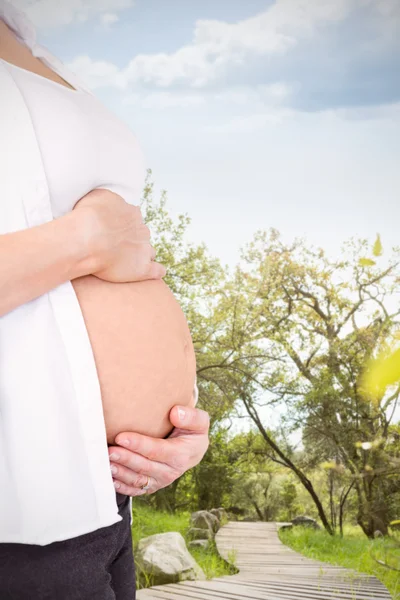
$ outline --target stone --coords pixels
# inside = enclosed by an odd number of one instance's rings
[[[140,540],[136,552],[135,558],[138,568],[145,574],[150,577],[152,585],[160,585],[187,580],[205,580],[206,576],[201,568],[187,549],[185,541],[181,534],[177,532],[166,532],[168,533],[156,534]]]
[[[379,530],[375,530],[373,535],[374,539],[381,538],[385,537],[384,536],[383,533]]]
[[[214,532],[217,532],[220,526],[218,518],[213,514],[207,511],[204,510],[193,513],[191,516],[191,526],[195,528],[205,529],[209,529]]]
[[[243,516],[244,516],[246,512],[245,509],[242,509],[235,506],[232,506],[227,509],[229,517],[230,517],[233,515],[238,516],[236,517]]]
[[[219,508],[215,508],[210,510],[209,512],[215,516],[217,517],[220,522],[224,519],[227,519],[227,513],[225,509],[221,507]]]
[[[316,520],[310,517],[306,516],[299,516],[292,519],[292,524],[295,526],[299,526],[310,527],[317,530],[321,529],[320,525],[316,522]]]
[[[214,533],[211,529],[190,528],[187,535],[189,539],[194,540],[200,540],[198,539],[207,540],[213,540],[214,538]]]
[[[190,541],[188,545],[189,549],[196,548],[200,547],[206,550],[208,549],[210,544],[209,540],[197,539],[199,540],[194,540]]]
[[[281,530],[288,531],[286,530],[291,530],[293,528],[293,524],[291,523],[282,523],[284,524],[279,524],[279,531]]]

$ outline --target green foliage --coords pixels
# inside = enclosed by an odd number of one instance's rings
[[[296,515],[300,513],[301,508],[297,501],[298,497],[297,487],[294,482],[287,478],[282,484],[280,498],[281,511],[280,514],[280,521],[291,521]]]
[[[243,251],[241,261],[232,273],[209,255],[204,245],[195,246],[185,240],[191,219],[185,214],[173,219],[167,209],[165,191],[156,202],[150,170],[141,207],[151,230],[158,260],[166,265],[168,272],[165,280],[177,297],[188,319],[196,354],[200,406],[209,412],[211,419],[211,445],[201,464],[171,486],[146,500],[149,505],[169,511],[231,506],[238,515],[261,519],[291,518],[292,514],[307,512],[319,518],[328,531],[339,530],[345,521],[358,522],[366,535],[372,537],[376,528],[386,534],[390,522],[399,518],[400,494],[400,433],[395,421],[400,389],[395,387],[370,398],[364,396],[361,378],[365,365],[377,356],[399,332],[400,312],[392,300],[398,288],[399,276],[398,249],[382,259],[383,250],[379,234],[372,248],[366,240],[351,241],[344,248],[343,256],[335,260],[329,259],[322,249],[315,249],[298,239],[292,245],[284,244],[276,230],[260,231]],[[233,435],[230,429],[237,417],[249,416],[256,432]],[[301,449],[293,447],[293,436],[302,441]],[[275,416],[275,428],[270,427],[270,414]]]
[[[397,562],[400,569],[400,552],[399,548],[394,552],[388,548],[393,544],[390,540],[382,538],[372,540],[365,537],[358,528],[345,528],[345,538],[328,536],[325,531],[315,531],[308,528],[297,527],[291,530],[281,530],[279,534],[281,541],[286,545],[310,558],[352,569],[375,576],[383,582],[391,593],[394,600],[400,600],[400,573],[390,570],[378,564],[376,560],[387,560],[387,553],[391,552],[392,560]]]
[[[380,235],[378,234],[372,250],[374,256],[378,257],[382,255],[383,253],[383,247],[381,241]]]
[[[335,514],[341,516],[351,483],[358,498],[358,522],[368,536],[372,536],[376,528],[385,533],[391,516],[387,499],[400,488],[398,469],[389,452],[391,424],[400,389],[371,400],[364,398],[359,382],[365,364],[399,327],[399,311],[385,306],[386,298],[395,293],[399,267],[396,252],[384,267],[362,268],[359,263],[367,248],[366,241],[348,243],[345,259],[332,261],[323,252],[310,248],[303,242],[297,241],[289,247],[281,242],[276,231],[258,233],[243,255],[244,266],[241,271],[241,285],[235,291],[247,304],[245,312],[252,315],[254,338],[253,344],[269,354],[269,359],[248,375],[245,386],[242,381],[240,393],[247,411],[263,435],[273,455],[294,472],[313,498],[321,519],[328,530],[335,528]],[[280,407],[283,415],[282,424],[288,430],[302,430],[305,449],[304,461],[292,460],[286,449],[265,433],[259,409],[262,397],[264,406]],[[338,499],[339,507],[330,507],[328,514],[306,473],[309,468],[316,466],[317,461],[337,464],[336,473],[330,475],[331,501]],[[357,450],[357,442],[373,443],[366,456],[364,449]],[[254,373],[258,381],[254,385]]]
[[[133,517],[132,532],[134,551],[135,553],[140,539],[160,533],[173,532],[179,532],[184,537],[187,545],[189,541],[187,534],[190,527],[190,512],[183,512],[174,514],[158,511],[150,507],[143,503],[141,497],[133,500]],[[207,579],[236,573],[237,571],[234,566],[229,565],[219,554],[213,542],[207,550],[199,548],[189,550],[206,575]],[[137,588],[150,587],[152,584],[151,577],[146,576],[137,565]]]
[[[229,563],[220,557],[214,541],[207,550],[200,548],[195,548],[191,549],[191,553],[204,572],[207,579],[231,575],[238,573],[238,569],[235,566],[235,559],[234,555],[229,555]]]
[[[140,539],[159,533],[172,532],[178,532],[185,537],[189,525],[190,517],[190,513],[185,512],[174,514],[157,511],[145,505],[138,499],[133,499],[133,516],[132,535],[135,549]]]
[[[376,261],[372,260],[374,259],[364,258],[360,258],[359,261],[359,265],[362,267],[368,267],[376,265]]]

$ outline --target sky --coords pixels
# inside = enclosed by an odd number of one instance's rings
[[[277,228],[287,243],[300,236],[337,258],[343,243],[351,237],[369,238],[372,244],[378,232],[381,236],[387,258],[389,248],[400,244],[400,0],[67,0],[11,0],[14,5],[24,10],[36,27],[38,42],[45,46],[83,80],[96,96],[134,131],[144,151],[147,167],[152,168],[156,191],[167,190],[169,211],[175,216],[186,212],[192,219],[187,238],[194,243],[205,242],[211,254],[232,268],[238,261],[241,249],[259,229]],[[248,429],[248,419],[237,421],[236,430]],[[267,410],[268,421],[275,425],[278,419]]]
[[[169,208],[172,214],[186,213],[193,219],[187,235],[192,242],[205,242],[211,254],[232,267],[238,260],[240,247],[249,242],[258,229],[278,228],[285,242],[301,236],[336,257],[343,242],[353,236],[372,239],[380,232],[385,248],[399,244],[400,196],[400,0],[67,0],[13,0],[13,4],[23,9],[36,26],[38,42],[49,49],[86,83],[101,101],[134,131],[145,153],[147,167],[152,169],[157,191],[167,189]]]

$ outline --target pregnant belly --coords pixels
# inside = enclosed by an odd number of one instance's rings
[[[164,437],[173,429],[167,415],[174,404],[192,405],[196,366],[194,349],[187,322],[181,307],[168,287],[161,279],[130,283],[110,283],[90,275],[72,281],[84,318],[93,351],[101,389],[102,403],[108,443],[113,445],[116,434],[126,431],[133,431],[157,437]]]

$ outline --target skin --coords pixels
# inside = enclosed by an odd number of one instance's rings
[[[153,438],[132,432],[125,432],[118,435],[116,439],[117,445],[109,447],[110,465],[118,470],[113,475],[114,484],[119,493],[131,496],[150,494],[169,485],[186,471],[199,463],[207,450],[209,443],[209,414],[200,409],[176,406],[171,411],[169,417],[174,429],[170,437],[166,440]],[[149,488],[145,491],[139,489],[146,483],[149,476]]]
[[[100,384],[104,419],[108,443],[113,444],[118,433],[128,430],[158,438],[164,438],[171,433],[172,427],[168,417],[171,408],[176,404],[193,406],[196,369],[196,359],[189,328],[184,313],[172,292],[162,280],[134,282],[119,284],[103,281],[92,275],[72,281],[80,305],[93,351]]]
[[[105,239],[106,224],[101,228],[100,202],[97,198],[91,210],[83,201],[81,210],[41,226],[0,236],[0,252],[12,258],[4,262],[0,272],[0,286],[7,284],[7,292],[0,303],[0,315],[37,297],[63,282],[86,275],[93,274],[107,281],[131,281],[140,280],[128,274],[129,268],[122,268],[121,252],[113,257],[113,262],[106,263],[111,252],[104,250],[100,261],[101,252],[91,252],[86,239],[96,240],[96,227],[98,239]],[[169,485],[186,471],[200,462],[208,447],[209,416],[202,410],[178,405],[172,408],[169,417],[174,429],[168,439],[159,439],[131,432],[124,432],[116,435],[115,446],[109,446],[109,454],[114,455],[110,462],[119,471],[113,476],[116,487],[120,493],[132,496],[154,492]],[[4,22],[0,19],[0,57],[9,62],[67,87],[72,87],[33,55],[28,48],[19,42]],[[141,280],[164,277],[165,269],[161,266],[151,262]],[[60,244],[60,239],[76,239],[73,252],[63,250],[71,244]],[[139,489],[149,481],[149,485],[146,491]],[[109,219],[104,214],[104,224]],[[144,249],[138,253],[144,257]],[[145,260],[150,261],[150,253]]]

